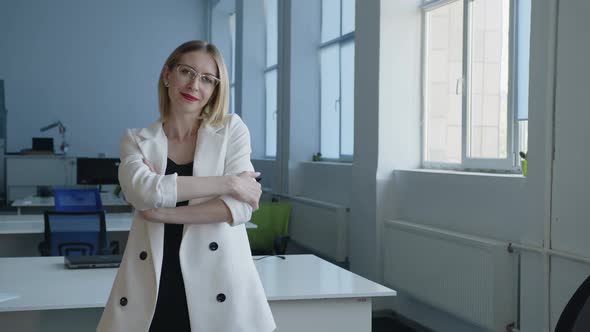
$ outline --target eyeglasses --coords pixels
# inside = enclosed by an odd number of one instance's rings
[[[201,87],[205,89],[212,89],[218,85],[220,81],[220,79],[210,74],[206,74],[200,73],[195,70],[191,67],[187,65],[183,64],[176,64],[176,71],[180,80],[182,84],[187,84],[198,78],[198,81]]]

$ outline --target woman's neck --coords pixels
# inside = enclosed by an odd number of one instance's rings
[[[189,114],[175,115],[172,111],[170,115],[163,125],[163,129],[168,139],[182,142],[189,139],[193,139],[197,134],[202,121],[197,113]]]

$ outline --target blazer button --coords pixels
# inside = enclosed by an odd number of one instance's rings
[[[225,294],[221,293],[217,295],[217,301],[220,302],[224,302],[226,298]]]
[[[146,260],[148,255],[146,251],[142,251],[139,256],[140,259],[142,260]]]
[[[212,251],[214,251],[218,249],[218,244],[215,242],[211,242],[209,245],[209,249]]]
[[[122,297],[120,300],[120,305],[122,306],[126,306],[128,302],[128,301],[126,297]]]

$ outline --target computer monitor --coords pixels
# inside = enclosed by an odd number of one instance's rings
[[[118,168],[120,161],[118,158],[77,158],[77,184],[82,185],[93,185],[114,184],[118,184]]]

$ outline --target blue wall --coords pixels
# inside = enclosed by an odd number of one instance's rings
[[[71,155],[92,156],[102,152],[111,157],[118,155],[118,144],[124,128],[146,126],[158,117],[156,84],[161,67],[166,58],[175,47],[186,40],[206,38],[206,0],[180,0],[166,1],[144,0],[124,0],[83,1],[65,0],[40,1],[21,0],[0,2],[0,79],[5,80],[6,106],[8,113],[7,151],[12,152],[31,147],[31,137],[54,136],[56,151],[61,141],[56,129],[41,134],[39,128],[60,119],[67,128],[67,139],[71,146]]]

